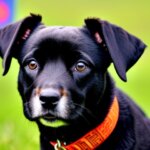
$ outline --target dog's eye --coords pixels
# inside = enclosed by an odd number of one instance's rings
[[[38,66],[36,62],[34,61],[30,61],[32,62],[29,62],[28,66],[30,70],[35,70]]]
[[[79,72],[81,72],[85,71],[87,67],[85,63],[83,62],[78,62],[75,67],[75,70]]]

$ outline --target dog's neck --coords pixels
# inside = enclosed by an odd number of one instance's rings
[[[88,122],[92,122],[92,124],[88,124],[84,122],[79,120],[80,124],[78,126],[73,124],[71,126],[67,127],[62,127],[57,129],[47,128],[44,129],[39,127],[40,129],[41,134],[41,138],[44,139],[44,143],[50,144],[51,146],[50,141],[56,141],[58,138],[61,142],[65,142],[67,145],[71,143],[76,141],[85,135],[93,129],[101,124],[105,119],[108,113],[114,99],[115,93],[111,93],[112,91],[114,92],[114,82],[113,84],[109,76],[107,74],[107,81],[106,89],[101,101],[97,106],[98,107],[93,109],[97,109],[97,112],[95,111],[98,118],[99,118],[99,122],[97,122],[91,118],[86,118],[90,121]],[[107,87],[108,87],[110,88],[107,89]],[[110,89],[111,86],[111,91]]]
[[[111,134],[115,128],[118,120],[119,114],[119,109],[118,100],[116,96],[115,95],[113,102],[107,115],[102,123],[95,128],[90,131],[85,135],[76,141],[70,144],[71,145],[66,145],[65,143],[61,143],[61,141],[57,140],[57,142],[55,141],[50,141],[50,144],[54,146],[52,147],[57,147],[57,149],[65,148],[66,150],[81,149],[95,149],[103,143]]]

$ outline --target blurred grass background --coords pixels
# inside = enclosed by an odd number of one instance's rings
[[[48,25],[61,25],[82,26],[84,23],[84,18],[91,17],[99,17],[103,19],[107,20],[122,27],[140,38],[148,45],[150,45],[150,1],[148,0],[136,1],[138,0],[128,0],[124,1],[120,0],[75,0],[77,1],[69,0],[61,0],[63,1],[55,0],[32,0],[28,1],[22,0],[18,0],[15,7],[15,21],[27,16],[30,12],[43,15],[43,22]],[[35,124],[26,120],[23,114],[22,109],[22,104],[21,99],[17,91],[17,75],[19,68],[16,60],[13,60],[9,73],[4,77],[0,76],[0,150],[35,150],[39,149],[39,133],[37,128]],[[128,79],[127,83],[122,82],[116,74],[113,67],[110,67],[110,72],[114,77],[118,86],[126,92],[142,107],[146,114],[150,116],[150,48],[148,47],[139,62],[129,71],[127,75]],[[2,74],[3,69],[0,66],[0,73]],[[0,65],[2,61],[0,58]]]

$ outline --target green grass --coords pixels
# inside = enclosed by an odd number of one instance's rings
[[[149,36],[150,32],[149,28],[150,26],[150,12],[149,14],[150,1],[146,0],[141,1],[131,0],[122,1],[118,0],[81,0],[72,1],[66,0],[61,1],[55,0],[46,0],[42,1],[38,0],[33,0],[27,1],[23,0],[19,0],[16,7],[16,11],[15,15],[17,20],[22,18],[27,15],[31,12],[43,15],[43,22],[49,25],[65,25],[80,26],[84,24],[84,18],[90,17],[92,16],[99,17],[121,26],[130,32],[139,37],[148,45],[150,44]],[[29,122],[23,115],[21,99],[17,91],[17,74],[19,67],[16,61],[14,59],[9,72],[8,75],[4,77],[0,76],[0,143],[0,150],[35,150],[39,149],[39,133],[37,127],[33,122]],[[127,73],[128,81],[127,83],[122,82],[116,74],[113,67],[110,68],[110,71],[115,79],[117,85],[131,96],[143,109],[150,117],[150,64],[150,52],[148,47],[144,54],[138,63]],[[0,73],[2,74],[3,69],[0,66]],[[0,64],[3,62],[0,58]]]

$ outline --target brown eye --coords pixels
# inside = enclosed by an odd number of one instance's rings
[[[31,70],[35,70],[38,66],[36,62],[35,61],[31,61],[28,65],[29,69]]]
[[[75,70],[79,72],[81,72],[85,71],[87,67],[85,63],[81,62],[80,62],[76,64]]]

